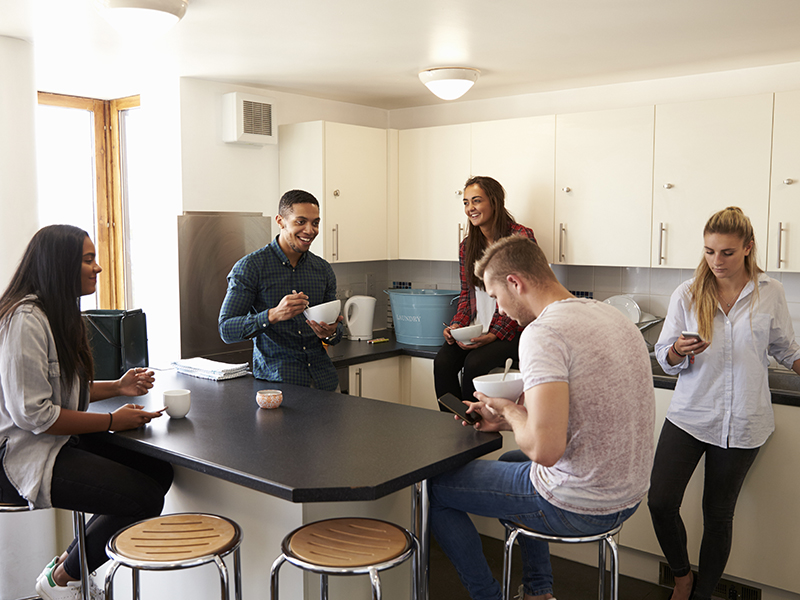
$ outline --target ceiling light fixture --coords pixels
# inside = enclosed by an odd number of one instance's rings
[[[422,83],[435,95],[444,100],[454,100],[464,95],[472,86],[477,80],[480,74],[478,69],[471,68],[449,67],[439,67],[425,70],[419,73],[419,77]]]
[[[116,29],[124,34],[151,37],[163,35],[181,20],[187,10],[188,0],[95,0],[96,7],[106,20]]]

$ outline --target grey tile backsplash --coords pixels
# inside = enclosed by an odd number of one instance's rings
[[[391,287],[394,281],[411,282],[412,288],[460,289],[458,261],[442,261],[396,260],[353,263],[334,263],[333,267],[337,277],[338,296],[343,300],[352,295],[370,295],[377,298],[374,327],[378,330],[387,326],[388,298],[382,291]],[[643,311],[659,317],[665,317],[672,291],[683,281],[693,277],[693,270],[640,268],[634,267],[602,267],[553,265],[554,273],[568,289],[592,293],[594,298],[601,301],[613,295],[628,294],[634,298]],[[800,273],[777,273],[769,272],[770,276],[783,282],[796,333],[800,331]],[[660,331],[659,325],[646,333],[646,339],[653,344],[656,340]]]

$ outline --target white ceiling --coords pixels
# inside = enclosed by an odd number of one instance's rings
[[[800,0],[405,0],[401,2],[371,0],[191,0],[185,17],[164,39],[142,44],[123,43],[93,9],[93,0],[0,0],[0,35],[23,38],[34,43],[37,86],[44,91],[109,98],[135,92],[140,79],[166,69],[178,75],[271,88],[387,109],[439,103],[416,78],[419,71],[431,66],[472,66],[483,73],[466,100],[800,61]]]

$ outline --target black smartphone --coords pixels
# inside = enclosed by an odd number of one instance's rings
[[[473,425],[482,419],[481,415],[478,413],[466,413],[468,406],[463,403],[461,399],[450,393],[445,394],[437,400],[444,408],[457,415],[470,425]]]

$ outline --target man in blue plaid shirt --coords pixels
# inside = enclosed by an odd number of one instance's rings
[[[333,325],[306,320],[302,313],[305,308],[336,299],[336,277],[328,261],[308,251],[319,232],[319,204],[312,194],[301,190],[290,190],[280,200],[276,221],[281,229],[280,234],[268,245],[240,259],[228,275],[228,287],[218,320],[220,335],[224,342],[231,343],[249,339],[254,340],[253,373],[257,379],[308,386],[331,391],[336,390],[338,385],[337,373],[322,343],[337,344],[342,334],[341,315]]]

